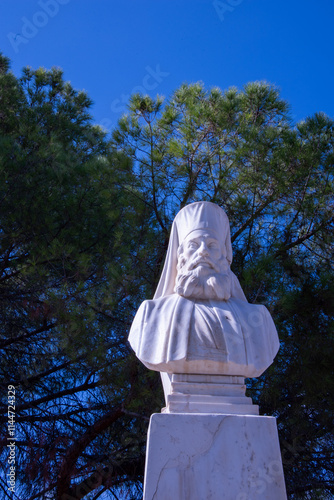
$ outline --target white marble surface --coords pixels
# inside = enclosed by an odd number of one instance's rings
[[[130,330],[129,341],[139,360],[149,368],[161,372],[166,400],[166,413],[152,415],[149,431],[145,477],[144,500],[286,500],[284,481],[275,418],[257,416],[258,409],[245,394],[244,378],[259,376],[271,365],[279,347],[277,332],[269,311],[262,305],[248,303],[237,278],[231,270],[232,252],[229,222],[224,210],[217,205],[207,202],[197,202],[186,206],[176,215],[172,227],[164,268],[153,300],[144,301],[137,312]]]
[[[263,373],[273,361],[279,347],[277,332],[269,311],[262,305],[248,303],[237,278],[230,269],[232,257],[229,222],[226,214],[219,206],[208,202],[198,202],[186,206],[176,216],[173,224],[164,268],[153,300],[145,300],[138,310],[130,330],[129,341],[137,356],[147,367],[153,370],[170,373],[192,373],[257,377]]]
[[[177,414],[154,414],[151,418],[148,438],[144,493],[144,500],[286,500],[286,495],[275,418],[260,416]]]
[[[259,415],[258,405],[253,405],[251,398],[245,396],[246,386],[243,377],[231,376],[188,374],[167,374],[170,378],[170,385],[168,390],[166,407],[162,411],[165,413],[203,413],[212,414],[217,413],[226,414]]]

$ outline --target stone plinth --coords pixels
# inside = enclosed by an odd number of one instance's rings
[[[201,414],[189,413],[164,413],[152,415],[148,435],[146,467],[145,473],[144,500],[286,500],[286,494],[277,431],[275,418],[254,415]]]
[[[162,411],[165,413],[204,413],[213,414],[217,413],[247,415],[258,415],[259,411],[258,406],[252,404],[252,400],[245,395],[246,387],[245,382],[243,377],[234,376],[190,374],[166,374],[169,378],[168,393],[166,390],[166,408]]]

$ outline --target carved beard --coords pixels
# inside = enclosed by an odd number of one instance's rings
[[[203,299],[228,300],[231,296],[231,281],[229,269],[226,265],[223,265],[223,258],[219,267],[206,257],[205,262],[213,267],[204,267],[198,263],[205,259],[198,259],[187,263],[181,253],[177,266],[178,272],[174,291],[178,294],[186,298]]]

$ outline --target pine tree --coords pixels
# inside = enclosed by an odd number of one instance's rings
[[[262,413],[277,416],[289,498],[334,498],[333,439],[334,394],[333,371],[334,347],[333,324],[334,297],[333,278],[333,235],[334,215],[333,206],[334,122],[321,112],[295,125],[290,121],[288,104],[280,98],[278,90],[267,83],[248,83],[242,91],[232,88],[223,93],[217,87],[207,91],[202,84],[183,85],[166,101],[139,95],[132,96],[128,115],[124,116],[114,134],[115,144],[133,160],[134,171],[145,189],[146,200],[150,197],[161,232],[160,263],[165,254],[171,222],[177,211],[189,202],[204,200],[211,201],[223,207],[230,219],[234,259],[232,269],[239,278],[249,301],[266,305],[275,320],[281,342],[281,349],[273,365],[258,379],[248,380],[248,391]]]
[[[149,415],[164,406],[160,378],[139,363],[128,346],[127,337],[134,314],[142,301],[153,296],[165,256],[172,221],[178,210],[191,201],[209,200],[222,206],[230,218],[234,255],[233,268],[250,302],[266,304],[276,322],[282,346],[274,363],[260,378],[247,381],[249,394],[260,407],[260,413],[277,416],[289,498],[332,498],[334,490],[333,455],[333,279],[333,121],[321,113],[293,126],[287,105],[272,85],[251,82],[242,90],[206,90],[202,84],[182,85],[167,101],[136,95],[131,98],[128,114],[121,118],[110,142],[101,129],[93,125],[89,112],[91,102],[87,95],[72,88],[59,69],[25,69],[20,80],[9,71],[9,60],[0,57],[0,301],[1,323],[0,330],[2,403],[2,478],[7,476],[8,438],[7,386],[15,386],[17,497],[22,498],[90,499],[104,492],[112,498],[141,498],[146,436]],[[0,486],[5,493],[8,487],[1,479]]]
[[[1,381],[3,402],[2,423],[2,479],[7,477],[7,387],[15,387],[16,486],[19,498],[44,498],[47,491],[57,498],[82,498],[95,489],[111,488],[115,493],[123,487],[134,491],[141,486],[146,427],[150,407],[140,410],[134,396],[140,375],[148,393],[159,379],[138,368],[127,344],[127,332],[135,311],[147,290],[146,278],[152,274],[143,241],[147,242],[152,231],[150,223],[151,209],[137,195],[138,183],[132,172],[131,161],[122,153],[112,149],[102,130],[92,124],[88,112],[91,102],[85,93],[76,91],[64,80],[61,70],[24,69],[22,78],[18,79],[10,72],[8,60],[2,56],[0,82],[1,147],[0,152],[0,243]],[[2,490],[9,491],[3,482]]]

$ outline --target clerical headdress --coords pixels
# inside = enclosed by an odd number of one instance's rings
[[[214,203],[202,201],[193,203],[186,206],[178,212],[173,222],[170,237],[166,258],[160,280],[154,296],[155,299],[169,295],[174,293],[174,289],[177,273],[177,251],[180,245],[191,232],[198,230],[205,230],[213,234],[216,239],[222,243],[223,253],[227,260],[230,267],[232,260],[232,251],[230,235],[230,230],[228,218],[223,209]],[[236,276],[230,270],[232,283],[231,296],[245,301],[247,301]]]

